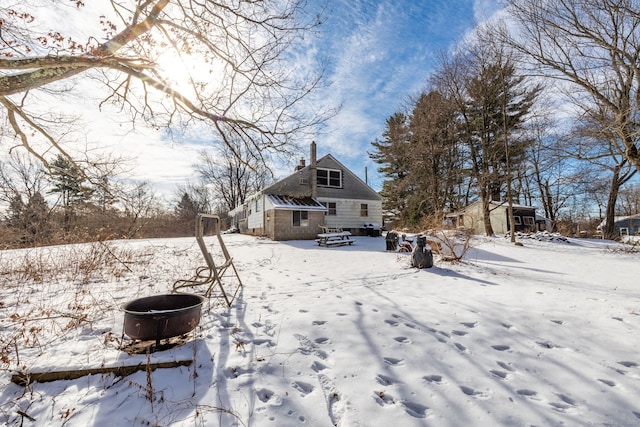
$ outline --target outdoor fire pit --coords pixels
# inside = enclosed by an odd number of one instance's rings
[[[205,298],[199,295],[182,293],[144,297],[128,302],[121,307],[124,312],[124,334],[135,340],[155,340],[158,347],[161,339],[174,337],[185,334],[193,330],[199,324],[201,312],[201,306]]]

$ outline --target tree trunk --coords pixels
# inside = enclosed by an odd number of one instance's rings
[[[494,233],[491,223],[490,216],[491,211],[490,206],[490,197],[483,190],[483,204],[482,202],[483,208],[483,216],[485,232],[487,236],[492,236]]]
[[[611,184],[606,209],[604,226],[602,230],[603,238],[608,239],[615,239],[614,231],[615,209],[619,191],[622,182],[620,179],[620,171],[621,165],[616,165],[611,181]]]

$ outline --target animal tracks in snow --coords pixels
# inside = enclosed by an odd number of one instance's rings
[[[411,344],[412,342],[413,341],[409,338],[405,336],[399,336],[394,338],[395,341],[404,344]]]
[[[487,399],[490,397],[487,393],[473,389],[473,388],[465,386],[460,386],[461,391],[466,395],[477,399]]]
[[[295,381],[292,385],[293,388],[299,391],[302,396],[306,396],[314,390],[314,386],[311,384],[305,382],[299,381]]]
[[[415,426],[424,423],[423,419],[441,416],[445,401],[457,399],[481,410],[506,402],[535,408],[527,413],[540,413],[543,409],[556,417],[579,414],[586,409],[581,399],[575,397],[571,389],[551,388],[551,384],[532,381],[534,375],[540,375],[523,356],[532,350],[540,357],[553,358],[562,353],[560,344],[569,344],[563,337],[566,323],[559,314],[545,319],[536,339],[528,334],[528,329],[513,317],[492,319],[479,313],[474,314],[458,309],[454,318],[430,314],[412,316],[399,307],[385,310],[383,305],[373,307],[363,300],[353,302],[358,308],[357,313],[345,313],[330,306],[322,311],[313,307],[296,307],[297,311],[308,316],[300,328],[290,331],[292,354],[304,362],[306,371],[286,352],[288,368],[296,366],[285,379],[288,393],[272,392],[271,384],[261,383],[262,388],[254,386],[255,402],[264,409],[278,405],[286,406],[289,400],[298,399],[298,405],[320,405],[329,425],[346,426],[359,419],[352,411],[362,402],[368,402],[369,408],[398,416],[398,425],[408,424],[411,417]],[[609,361],[610,374],[602,373],[591,378],[602,393],[624,389],[625,380],[614,373],[630,376],[640,375],[640,365],[630,356],[621,356]],[[347,351],[363,355],[363,363],[376,366],[377,371],[368,380],[370,385],[363,390],[354,390],[350,378],[363,375],[360,366],[344,365]],[[262,337],[252,340],[255,346],[272,347],[278,343],[273,332],[277,329],[263,320],[251,325],[262,330]],[[254,373],[239,371],[227,373],[229,379]],[[474,367],[468,371],[453,369],[460,362]],[[308,424],[312,420],[296,412],[297,421]],[[277,307],[263,304],[265,309]]]
[[[429,383],[431,383],[441,385],[447,383],[443,381],[443,379],[442,375],[437,375],[433,374],[435,375],[429,375],[421,377]]]
[[[430,408],[425,405],[418,403],[406,400],[398,400],[390,394],[383,391],[374,391],[374,398],[380,406],[387,406],[399,404],[404,408],[406,413],[416,418],[425,418],[428,416]]]

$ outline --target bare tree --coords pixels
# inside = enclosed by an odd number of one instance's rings
[[[124,218],[128,225],[123,237],[129,238],[138,236],[143,228],[158,215],[160,208],[159,204],[148,183],[144,182],[139,182],[128,188],[122,188],[119,192],[119,204],[121,204],[124,211]]]
[[[281,1],[226,0],[197,2],[188,0],[140,0],[125,2],[115,0],[47,2],[45,8],[43,0],[26,0],[0,8],[0,117],[6,124],[4,138],[14,140],[47,165],[46,153],[52,149],[70,160],[74,157],[63,144],[71,139],[74,120],[61,114],[79,100],[100,96],[96,102],[102,109],[126,114],[132,125],[145,124],[154,129],[166,129],[181,135],[195,128],[201,133],[216,132],[232,152],[236,147],[228,139],[239,140],[259,158],[266,152],[273,151],[289,153],[296,136],[313,128],[327,117],[322,111],[306,112],[302,105],[323,82],[322,67],[307,67],[287,60],[295,56],[297,43],[321,22],[317,16],[304,18],[304,0]],[[73,19],[93,20],[94,33],[86,34],[68,23]],[[55,108],[44,108],[45,102],[55,103]]]
[[[543,209],[545,218],[550,219],[552,231],[557,231],[557,223],[560,212],[578,191],[581,173],[575,161],[575,157],[567,155],[561,136],[554,132],[555,124],[551,119],[539,115],[528,123],[527,132],[533,142],[527,149],[527,165],[530,177]]]
[[[6,213],[7,223],[12,232],[13,242],[2,237],[2,244],[30,245],[46,243],[52,230],[49,222],[51,211],[42,194],[46,189],[46,173],[42,166],[26,156],[14,153],[7,158],[6,162],[0,162],[0,200],[9,206]]]
[[[240,144],[235,143],[233,152],[223,147],[216,152],[202,151],[200,155],[201,160],[194,167],[202,183],[208,186],[211,190],[214,201],[218,201],[218,206],[227,212],[244,203],[247,196],[264,188],[272,176],[268,169]]]
[[[504,40],[511,46],[528,57],[543,75],[557,79],[561,83],[560,87],[572,92],[572,99],[581,99],[578,108],[588,100],[600,110],[611,112],[610,121],[606,125],[609,132],[614,133],[623,146],[622,154],[631,165],[640,171],[639,134],[639,125],[637,121],[640,103],[640,10],[635,0],[508,0],[510,14],[517,23],[512,28],[517,29],[510,34],[503,32]]]
[[[625,188],[620,190],[619,197],[621,203],[616,212],[619,215],[629,216],[634,215],[640,214],[640,185],[636,184],[637,185],[631,185]]]
[[[46,186],[46,173],[41,164],[36,163],[27,157],[18,153],[12,153],[4,162],[0,161],[0,201],[9,202],[12,198],[25,196],[27,201],[36,194],[44,191]]]
[[[610,172],[607,199],[604,218],[603,237],[608,238],[614,238],[614,219],[619,191],[624,184],[631,180],[638,170],[632,165],[624,154],[625,149],[616,132],[612,132],[608,124],[614,120],[607,111],[601,109],[597,111],[589,111],[575,127],[571,135],[573,152],[576,158],[588,162],[598,170]],[[605,174],[600,174],[602,179]]]

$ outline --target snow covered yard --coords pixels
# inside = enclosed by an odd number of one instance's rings
[[[640,285],[640,254],[621,251],[615,242],[595,240],[544,241],[523,238],[521,248],[502,238],[478,238],[462,264],[438,262],[429,270],[410,269],[408,255],[386,252],[384,238],[356,237],[355,245],[323,249],[312,241],[273,242],[235,234],[224,237],[244,285],[231,309],[211,302],[204,305],[201,322],[185,345],[148,355],[130,355],[119,350],[123,319],[120,305],[138,297],[169,292],[175,280],[189,278],[203,260],[194,238],[113,242],[102,255],[111,261],[104,271],[91,266],[54,269],[55,277],[39,282],[15,266],[30,265],[45,274],[56,257],[87,260],[103,246],[76,246],[0,252],[3,277],[22,277],[19,281],[2,280],[0,291],[0,342],[3,359],[0,387],[0,423],[12,426],[147,426],[437,426],[492,425],[510,426],[603,425],[628,426],[640,424]],[[106,374],[19,386],[10,382],[13,373],[155,363],[193,359],[191,366],[141,371],[122,377]],[[207,240],[215,252],[215,237]]]

